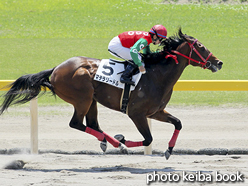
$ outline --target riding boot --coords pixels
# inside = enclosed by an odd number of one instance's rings
[[[134,86],[135,84],[132,80],[132,74],[134,70],[136,67],[134,65],[128,64],[125,70],[121,76],[120,81],[121,83],[125,83],[130,84]]]

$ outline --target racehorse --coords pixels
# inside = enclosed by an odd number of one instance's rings
[[[174,147],[179,133],[182,127],[181,121],[166,111],[165,108],[171,97],[173,91],[173,87],[178,80],[185,68],[190,64],[194,66],[198,66],[215,72],[221,69],[223,62],[217,58],[202,44],[196,39],[183,33],[179,27],[178,33],[161,42],[162,48],[161,52],[149,55],[144,57],[147,73],[143,74],[135,89],[130,94],[128,105],[128,115],[134,123],[144,139],[143,141],[134,141],[126,140],[123,135],[118,135],[113,138],[101,130],[97,118],[97,102],[113,110],[120,111],[120,101],[123,90],[107,84],[93,80],[101,60],[87,57],[72,57],[54,68],[42,71],[38,73],[25,75],[20,77],[10,85],[10,90],[3,96],[4,98],[0,111],[1,115],[10,105],[25,103],[36,97],[44,88],[50,89],[53,94],[58,96],[65,101],[73,105],[74,109],[74,114],[69,124],[69,126],[92,135],[96,137],[100,142],[100,146],[104,152],[107,147],[107,142],[120,149],[124,152],[127,152],[126,147],[149,146],[153,139],[148,124],[147,118],[149,118],[173,124],[176,127],[169,143],[168,148],[164,153],[167,160],[172,153]],[[86,117],[86,125],[83,124],[84,117]]]

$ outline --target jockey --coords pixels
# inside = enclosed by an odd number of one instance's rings
[[[139,51],[143,50],[143,54],[147,54],[151,53],[150,48],[150,44],[152,43],[155,45],[160,44],[162,40],[166,38],[167,34],[167,32],[166,28],[162,25],[156,25],[151,28],[149,32],[139,31],[130,31],[122,33],[115,37],[111,40],[108,46],[108,51],[113,55],[116,57],[121,58],[127,60],[133,60],[133,61],[138,67],[141,73],[145,74],[146,70],[141,61],[141,56],[139,55]],[[131,80],[132,74],[135,68],[136,68],[135,65],[129,64],[128,64],[120,79],[121,84],[122,83],[127,83],[132,85],[136,84]]]

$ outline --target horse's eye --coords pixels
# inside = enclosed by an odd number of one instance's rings
[[[198,44],[198,46],[203,52],[205,49],[205,48],[202,44]]]

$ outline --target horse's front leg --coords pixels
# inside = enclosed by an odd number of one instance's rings
[[[181,121],[177,118],[171,115],[171,114],[164,110],[162,110],[157,112],[151,116],[149,116],[149,118],[159,120],[157,121],[167,122],[173,124],[175,127],[175,129],[171,139],[169,142],[168,150],[165,153],[165,155],[166,159],[170,159],[169,158],[172,153],[174,147],[176,143],[177,138],[179,133],[182,128],[182,126]]]
[[[153,140],[152,137],[149,127],[147,119],[145,115],[143,114],[139,114],[135,113],[137,114],[129,114],[129,116],[132,120],[136,126],[141,135],[145,138],[144,139],[143,141],[134,141],[126,140],[122,134],[119,134],[115,136],[116,139],[122,143],[125,144],[126,147],[134,147],[145,146],[149,146]]]

